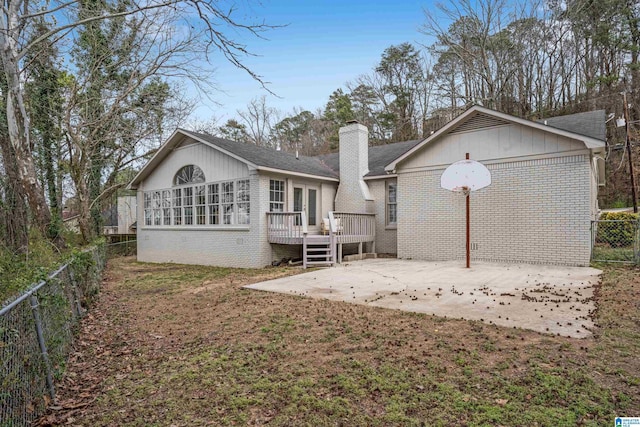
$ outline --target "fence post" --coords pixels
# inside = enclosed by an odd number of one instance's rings
[[[67,264],[67,269],[71,285],[72,285],[74,302],[73,303],[76,311],[79,318],[83,317],[85,315],[85,311],[82,306],[81,302],[82,298],[80,289],[78,287],[73,270],[71,264]]]
[[[51,399],[55,402],[55,391],[52,374],[52,370],[42,330],[42,324],[40,315],[38,298],[34,293],[29,297],[35,323],[36,331],[39,345],[45,366],[46,372],[46,381]]]

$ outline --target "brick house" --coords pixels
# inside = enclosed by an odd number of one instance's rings
[[[461,259],[465,257],[464,198],[441,188],[439,178],[446,167],[469,153],[472,159],[482,162],[492,173],[492,185],[472,194],[472,259],[480,260],[573,265],[588,265],[591,251],[590,221],[597,216],[597,187],[604,184],[605,114],[601,111],[559,117],[540,122],[528,121],[475,105],[426,139],[369,147],[367,128],[354,122],[340,129],[339,152],[315,157],[305,157],[177,129],[129,185],[138,191],[138,260],[260,268],[284,257],[301,257],[306,265],[325,265],[339,262],[346,253],[390,253],[406,259],[444,260]]]

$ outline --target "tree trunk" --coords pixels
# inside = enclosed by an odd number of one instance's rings
[[[9,249],[15,252],[25,252],[28,246],[28,221],[27,208],[19,184],[18,172],[12,147],[7,137],[0,137],[0,151],[2,155],[6,180],[4,188],[4,202],[0,207],[0,216],[4,230],[5,243]]]
[[[30,210],[30,215],[35,226],[46,236],[50,222],[50,212],[44,196],[42,188],[38,179],[35,164],[33,158],[30,153],[31,149],[25,124],[27,119],[23,101],[19,90],[9,87],[7,95],[7,120],[9,137],[14,153],[14,157],[18,173],[19,184],[27,200]],[[14,84],[18,84],[16,75]]]
[[[79,177],[76,181],[76,195],[78,199],[79,209],[79,213],[78,222],[81,234],[85,242],[90,242],[95,237],[91,214],[91,204],[89,192],[89,187],[86,181],[83,177]]]
[[[31,151],[28,121],[19,74],[19,63],[17,43],[10,32],[0,37],[2,42],[1,51],[1,57],[7,85],[6,92],[6,98],[7,128],[17,171],[17,182],[11,185],[21,189],[30,209],[30,216],[35,226],[45,235],[50,222],[50,214],[43,190],[37,177],[36,166]],[[12,29],[19,28],[17,14],[10,13],[8,19],[12,23],[8,27]]]

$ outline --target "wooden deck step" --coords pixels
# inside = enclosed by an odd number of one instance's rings
[[[315,235],[308,235],[304,243],[303,248],[304,266],[330,266],[334,265],[334,252],[336,249],[331,247],[333,240],[331,236]]]
[[[307,243],[310,244],[329,244],[330,242],[330,238],[322,236],[316,238],[312,237],[307,237]]]

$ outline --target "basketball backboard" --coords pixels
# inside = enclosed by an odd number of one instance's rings
[[[450,165],[443,173],[441,177],[441,187],[448,190],[456,192],[469,191],[475,191],[488,186],[491,184],[491,175],[489,170],[482,164],[473,160],[467,159],[458,161]]]

